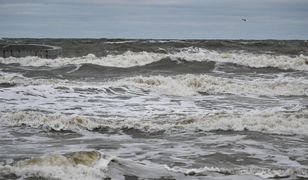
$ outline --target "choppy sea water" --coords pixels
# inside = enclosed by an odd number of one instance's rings
[[[137,40],[46,40],[42,39],[33,41],[44,41],[64,47],[63,57],[55,59],[43,59],[36,57],[10,58],[0,58],[0,179],[113,179],[117,180],[148,179],[192,179],[303,179],[308,178],[308,42],[278,41],[213,41]],[[31,40],[21,39],[26,42]]]

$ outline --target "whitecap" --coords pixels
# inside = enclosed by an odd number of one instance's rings
[[[241,51],[227,52],[220,52],[212,50],[208,50],[203,48],[190,47],[188,48],[184,48],[174,52],[165,53],[141,52],[137,52],[127,51],[122,54],[114,55],[110,54],[103,57],[96,57],[93,53],[86,56],[69,58],[60,57],[55,59],[44,59],[37,57],[26,57],[18,58],[12,57],[4,58],[0,58],[0,63],[8,64],[17,63],[23,66],[41,66],[58,67],[70,64],[81,64],[88,63],[102,66],[123,67],[141,66],[155,62],[165,58],[170,58],[173,60],[183,59],[187,61],[210,61],[228,63],[233,63],[251,67],[261,68],[266,67],[274,67],[282,69],[291,69],[304,71],[308,71],[308,57],[303,55],[292,57],[285,55],[256,54]]]

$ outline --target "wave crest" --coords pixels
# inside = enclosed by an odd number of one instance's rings
[[[123,129],[131,129],[143,132],[152,133],[160,132],[171,133],[186,131],[184,132],[205,131],[225,130],[240,131],[255,131],[273,134],[303,134],[308,135],[308,126],[307,122],[308,114],[308,110],[300,110],[295,112],[262,112],[246,114],[216,114],[200,115],[196,117],[192,116],[187,116],[186,118],[176,117],[171,119],[167,117],[156,120],[152,119],[116,119],[89,119],[84,117],[60,116],[47,115],[36,112],[26,112],[0,113],[0,119],[2,124],[13,126],[20,126],[24,125],[36,128],[40,128],[59,131],[64,130],[69,130],[77,132],[81,132],[84,130],[92,131],[106,128],[122,130]]]
[[[144,52],[137,52],[127,51],[122,54],[114,55],[110,54],[104,57],[96,57],[93,53],[86,56],[70,58],[44,59],[36,57],[29,57],[17,58],[13,57],[5,58],[0,58],[0,63],[8,64],[17,63],[23,66],[44,66],[55,67],[64,66],[70,64],[86,64],[84,63],[94,64],[102,66],[121,67],[127,67],[140,66],[152,63],[162,59],[169,58],[176,61],[180,59],[188,61],[210,61],[228,63],[233,63],[251,67],[261,68],[266,67],[274,67],[282,69],[291,69],[304,71],[308,71],[308,56],[301,55],[294,57],[283,55],[254,54],[241,51],[233,52],[220,52],[212,50],[208,50],[203,48],[190,47],[188,48],[179,49],[174,52],[170,52],[166,54],[162,53]]]
[[[18,177],[28,178],[35,177],[51,179],[74,179],[78,180],[87,179],[102,179],[106,177],[107,166],[110,161],[109,159],[105,159],[103,154],[99,152],[95,151],[82,151],[64,155],[58,154],[54,154],[46,155],[39,157],[32,157],[34,158],[19,161],[14,165],[7,165],[0,167],[0,179],[2,175],[14,174]]]
[[[95,122],[83,117],[78,116],[74,116],[52,115],[46,115],[41,113],[35,112],[27,112],[19,111],[21,112],[9,113],[1,113],[0,117],[5,123],[5,124],[13,126],[20,126],[24,125],[36,128],[41,128],[49,130],[54,130],[58,131],[65,130],[77,131],[77,132],[81,130],[92,130],[98,127],[98,126]]]
[[[287,178],[291,177],[296,178],[294,177],[301,178],[307,178],[308,176],[308,169],[306,168],[260,168],[256,167],[246,168],[233,168],[233,169],[213,167],[207,167],[196,169],[187,169],[179,167],[174,167],[164,166],[170,171],[179,173],[183,173],[189,176],[208,176],[209,174],[216,173],[227,175],[251,175],[258,176],[262,178],[270,179],[275,178]]]
[[[219,94],[224,93],[228,94],[245,95],[255,95],[278,96],[308,96],[308,86],[299,79],[279,77],[276,80],[256,79],[249,81],[245,80],[224,78],[220,77],[216,77],[208,75],[195,75],[187,74],[189,75],[167,76],[169,77],[161,76],[157,76],[145,77],[141,76],[132,78],[125,79],[125,80],[132,81],[143,86],[145,88],[155,89],[161,93],[165,94],[185,96],[186,95],[193,95],[199,92],[211,94]]]

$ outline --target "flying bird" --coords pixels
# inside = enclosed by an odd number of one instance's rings
[[[242,21],[246,22],[247,20],[248,19],[245,18],[241,19]]]

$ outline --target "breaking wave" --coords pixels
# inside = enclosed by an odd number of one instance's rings
[[[104,155],[99,152],[95,151],[84,151],[80,152],[76,152],[71,154],[66,155],[56,154],[45,155],[41,157],[34,157],[30,159],[23,160],[17,161],[14,165],[10,165],[0,166],[0,178],[5,176],[14,175],[18,177],[29,178],[33,178],[37,177],[41,178],[54,179],[74,179],[78,180],[87,179],[102,179],[106,177],[107,166],[110,160],[104,158]]]
[[[0,63],[7,64],[17,63],[23,66],[39,66],[58,67],[70,64],[86,64],[84,63],[94,64],[102,66],[119,67],[126,67],[141,66],[167,58],[169,58],[175,61],[179,60],[194,61],[209,61],[229,63],[233,63],[246,66],[259,68],[268,67],[274,67],[282,69],[291,69],[304,71],[308,71],[308,57],[301,55],[294,57],[283,55],[255,54],[238,51],[239,52],[218,52],[201,48],[191,47],[177,50],[177,51],[167,53],[137,52],[128,51],[122,54],[114,55],[109,55],[102,57],[97,57],[93,54],[81,57],[67,58],[47,59],[43,59],[36,57],[32,57],[16,58],[12,57],[6,58],[0,58]]]
[[[18,74],[6,76],[0,74],[0,86],[7,87],[12,87],[16,85],[21,85],[25,86],[32,85],[50,85],[55,88],[60,86],[68,88],[79,86],[100,89],[109,89],[112,87],[124,87],[138,91],[143,89],[158,92],[162,94],[171,95],[182,96],[202,94],[230,94],[246,96],[308,96],[308,82],[306,78],[296,78],[280,75],[273,79],[258,78],[248,79],[217,77],[205,74],[194,75],[194,74],[167,76],[156,75],[152,76],[137,76],[120,79],[115,81],[97,82],[87,82],[87,83],[78,81],[55,79],[39,79],[28,78]],[[137,93],[143,93],[142,92],[135,92]]]
[[[74,82],[68,80],[54,79],[48,79],[36,78],[36,79],[25,77],[21,74],[13,73],[9,73],[1,72],[0,70],[0,84],[4,84],[11,85],[7,87],[11,87],[21,85],[25,86],[30,85],[58,85],[73,84]]]
[[[87,179],[100,179],[127,179],[127,177],[135,177],[135,179],[188,179],[200,179],[200,177],[207,177],[210,179],[227,179],[230,177],[235,176],[239,179],[245,179],[245,175],[255,176],[268,179],[277,178],[308,178],[308,168],[300,167],[295,168],[291,167],[271,168],[248,167],[236,168],[228,168],[208,167],[191,169],[180,167],[170,167],[167,165],[163,165],[146,162],[141,162],[128,160],[115,157],[109,157],[98,151],[80,151],[66,154],[48,154],[38,157],[33,157],[29,159],[21,160],[5,165],[0,165],[0,178],[7,179],[11,177],[20,178],[35,178],[58,179],[65,180],[74,179],[78,180]]]
[[[243,114],[236,114],[224,113],[203,115],[182,117],[165,118],[161,118],[157,120],[153,119],[146,119],[142,118],[138,119],[120,118],[90,118],[78,116],[48,115],[37,112],[25,112],[25,111],[6,113],[0,113],[1,124],[12,126],[20,126],[24,125],[36,128],[42,128],[48,130],[55,130],[57,131],[68,130],[77,132],[81,132],[85,130],[90,131],[94,130],[97,131],[103,130],[107,128],[117,130],[125,130],[129,129],[143,132],[154,133],[158,132],[173,133],[177,132],[212,131],[220,130],[243,131],[255,131],[273,134],[303,134],[308,135],[307,131],[308,127],[307,121],[308,115],[308,111],[304,109],[297,110],[299,111],[281,112],[258,112]]]
[[[79,131],[84,129],[87,130],[92,130],[100,126],[96,123],[86,118],[82,117],[75,116],[69,117],[71,116],[55,115],[45,115],[41,113],[33,112],[24,112],[20,111],[22,112],[10,113],[1,113],[1,118],[6,125],[17,126],[25,125],[36,128],[40,128],[50,130],[54,130],[58,131],[65,130]]]
[[[38,178],[55,179],[68,180],[72,179],[79,180],[89,179],[94,180],[111,179],[124,180],[128,176],[144,179],[158,179],[167,176],[177,176],[176,173],[167,170],[164,166],[151,163],[140,163],[115,157],[109,157],[98,151],[81,151],[67,154],[50,154],[39,157],[34,157],[30,159],[21,160],[9,165],[0,166],[0,178],[14,177],[19,178]],[[184,175],[177,175],[183,178]]]
[[[210,167],[206,167],[198,169],[187,169],[179,167],[172,167],[166,166],[166,168],[170,171],[179,173],[183,173],[189,176],[207,176],[213,173],[215,173],[227,175],[254,175],[263,178],[270,179],[275,178],[273,179],[280,178],[287,178],[291,177],[296,178],[308,178],[308,168],[260,168],[256,167],[240,168],[236,168],[230,169],[226,168]]]
[[[178,95],[183,96],[188,95],[192,95],[200,92],[210,94],[219,94],[224,93],[228,94],[245,95],[252,95],[281,96],[308,96],[308,86],[305,79],[298,78],[298,79],[287,77],[279,77],[273,80],[261,79],[245,80],[224,78],[220,77],[216,77],[208,75],[195,75],[187,74],[189,75],[167,76],[169,77],[162,76],[158,76],[144,77],[142,76],[130,78],[125,79],[125,81],[131,81],[138,84],[142,85],[143,88],[148,88],[152,90],[154,89],[164,94]]]

